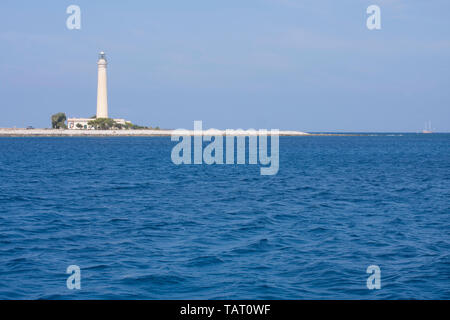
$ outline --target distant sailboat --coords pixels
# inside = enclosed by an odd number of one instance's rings
[[[422,133],[426,134],[433,133],[432,130],[431,121],[429,121],[425,123],[425,128],[426,129],[422,130]]]

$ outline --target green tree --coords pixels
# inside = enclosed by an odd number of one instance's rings
[[[66,114],[61,112],[59,113],[57,113],[51,116],[52,128],[55,129],[66,129],[67,127],[65,123],[66,119],[67,121]]]
[[[136,125],[130,122],[125,122],[125,124],[118,123],[113,120],[115,119],[107,118],[96,118],[88,122],[88,126],[89,125],[98,130],[122,129],[127,129],[125,130],[134,129],[151,129],[151,127]]]
[[[142,129],[150,129],[150,128],[146,126],[142,126],[134,124],[130,122],[127,122],[122,126],[126,129],[131,129],[135,130]]]
[[[77,128],[82,129],[83,127],[84,126],[79,123],[77,123],[76,126]]]
[[[96,118],[96,119],[89,121],[88,124],[98,130],[108,130],[112,129],[120,127],[118,126],[120,125],[113,120],[114,119],[108,118]]]

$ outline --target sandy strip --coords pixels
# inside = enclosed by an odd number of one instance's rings
[[[174,133],[177,135],[205,135],[209,136],[220,135],[225,135],[227,131],[211,129],[200,132],[191,130],[146,130],[74,130],[46,129],[24,129],[0,128],[0,136],[7,137],[31,137],[35,136],[52,137],[52,136],[59,137],[109,136],[113,137],[118,136],[170,136]],[[231,135],[258,135],[260,131],[240,130],[231,130]],[[307,133],[296,131],[279,131],[279,136],[299,136],[310,135]],[[266,134],[270,135],[270,130],[268,130]]]

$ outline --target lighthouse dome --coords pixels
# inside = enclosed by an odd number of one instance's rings
[[[97,63],[99,65],[107,65],[107,62],[105,52],[101,51],[99,54],[99,59]]]

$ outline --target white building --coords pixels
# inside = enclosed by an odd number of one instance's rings
[[[99,59],[97,63],[98,69],[98,76],[97,99],[97,109],[96,118],[108,118],[108,111],[107,88],[107,62],[106,57],[104,52],[100,52]],[[67,123],[68,129],[96,129],[89,125],[89,121],[95,120],[95,118],[68,118]],[[123,119],[112,119],[116,122],[123,125],[130,122]]]

